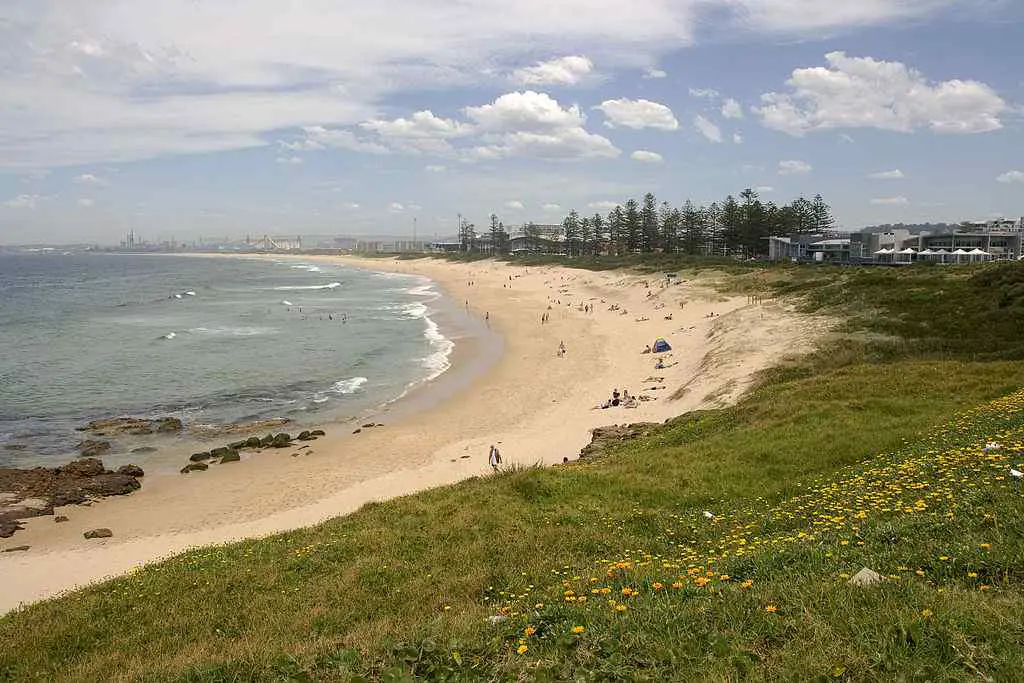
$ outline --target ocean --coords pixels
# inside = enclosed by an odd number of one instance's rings
[[[249,258],[196,258],[165,255],[57,254],[0,255],[0,468],[60,464],[77,455],[76,445],[83,435],[74,429],[93,419],[121,416],[178,417],[188,425],[219,425],[273,418],[289,418],[289,430],[363,416],[447,370],[454,337],[469,332],[438,323],[438,319],[456,320],[455,307],[425,278],[400,274],[378,273],[343,266]],[[115,443],[111,462],[143,462],[139,455],[126,456],[130,443]]]

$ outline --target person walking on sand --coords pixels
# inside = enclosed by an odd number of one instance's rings
[[[501,462],[500,452],[493,443],[490,447],[489,458],[488,463],[496,473],[498,470],[498,466]]]

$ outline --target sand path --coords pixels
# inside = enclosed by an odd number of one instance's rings
[[[506,342],[499,362],[447,400],[383,426],[351,435],[351,427],[327,427],[328,437],[313,443],[312,454],[294,458],[272,451],[198,474],[147,477],[140,493],[56,511],[71,520],[57,525],[50,516],[27,521],[26,529],[0,544],[0,548],[30,544],[29,552],[0,553],[0,612],[199,546],[293,529],[354,511],[367,502],[402,495],[488,473],[487,456],[490,443],[499,444],[505,463],[556,463],[575,458],[595,426],[667,419],[700,407],[726,405],[747,389],[755,373],[788,355],[808,351],[829,327],[829,321],[803,316],[776,302],[753,304],[746,296],[726,297],[715,292],[708,277],[671,283],[663,277],[549,267],[525,268],[492,262],[459,263],[303,256],[304,261],[324,260],[372,269],[418,274],[431,278],[470,315],[485,316]],[[635,408],[593,409],[609,398],[614,387],[651,400],[638,400]],[[640,353],[660,335],[672,342],[673,352],[656,356]],[[113,539],[85,541],[82,532],[99,526],[113,529]],[[669,367],[654,369],[658,357]]]

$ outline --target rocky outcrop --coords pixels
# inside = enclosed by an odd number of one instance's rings
[[[606,450],[623,443],[649,435],[656,427],[661,426],[657,423],[635,423],[626,425],[616,425],[594,428],[591,433],[591,442],[580,451],[580,459],[594,458],[604,454]]]
[[[76,447],[82,457],[94,457],[102,454],[110,450],[111,446],[110,442],[101,440],[86,439],[79,442]]]
[[[205,471],[210,467],[205,463],[201,462],[194,462],[189,464],[182,468],[180,472],[183,474],[187,474],[194,471]]]
[[[101,461],[94,458],[84,458],[57,468],[10,469],[0,468],[0,537],[8,537],[21,528],[18,520],[52,514],[55,507],[76,504],[87,504],[93,499],[130,493],[142,487],[137,477],[142,475],[142,470],[134,466],[124,466],[118,473],[105,469]],[[136,468],[129,471],[125,468]]]
[[[190,457],[190,463],[203,463],[207,461],[213,461],[217,464],[221,464],[240,461],[239,451],[251,451],[272,448],[280,449],[297,447],[296,441],[312,441],[327,434],[322,430],[303,430],[295,439],[289,433],[269,433],[261,437],[255,436],[229,443],[225,446],[214,448],[207,452],[194,453]],[[187,465],[180,472],[185,473],[203,470],[207,467],[200,468]]]
[[[109,437],[123,435],[145,435],[157,433],[176,433],[182,431],[183,425],[181,419],[170,417],[153,419],[126,417],[117,417],[92,421],[77,430],[99,436],[105,436]]]
[[[120,467],[116,470],[116,474],[122,474],[138,478],[144,476],[144,470],[140,467],[134,464],[127,464]]]
[[[189,433],[203,437],[212,437],[257,432],[265,429],[283,426],[291,421],[286,418],[274,418],[241,423],[222,425],[198,424],[190,425],[188,429]]]

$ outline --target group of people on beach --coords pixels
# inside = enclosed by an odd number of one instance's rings
[[[628,389],[623,389],[621,393],[615,387],[612,392],[611,398],[603,402],[599,407],[603,409],[622,406],[627,408],[636,407],[637,398],[629,394]]]

